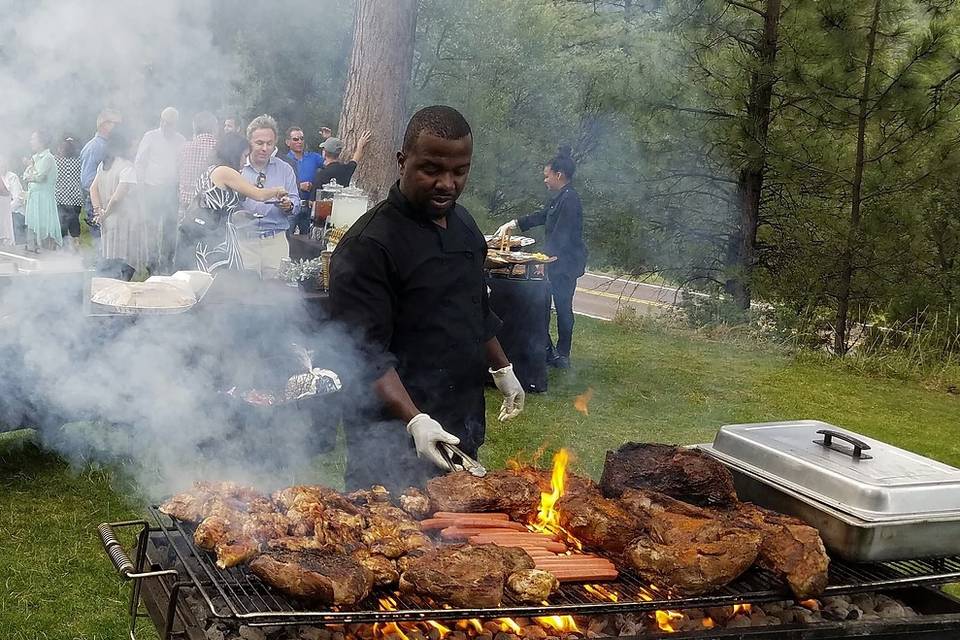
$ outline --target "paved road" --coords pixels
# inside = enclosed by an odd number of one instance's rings
[[[639,282],[623,278],[617,279],[601,275],[587,273],[578,280],[574,301],[574,311],[579,314],[606,320],[612,320],[619,310],[640,314],[657,312],[666,309],[681,300],[682,294],[673,288]]]

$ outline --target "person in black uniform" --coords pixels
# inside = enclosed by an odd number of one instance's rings
[[[346,418],[347,455],[346,484],[350,489],[382,484],[392,489],[423,485],[427,479],[449,468],[436,446],[441,442],[456,444],[473,458],[484,440],[485,420],[484,382],[490,374],[504,397],[499,418],[506,421],[522,412],[525,394],[495,336],[501,322],[489,308],[483,269],[487,245],[472,216],[457,203],[470,171],[473,143],[471,129],[461,114],[448,106],[431,106],[417,112],[409,122],[397,158],[400,176],[386,199],[362,216],[341,239],[331,259],[330,300],[332,316],[357,332],[360,349],[373,370],[369,378],[377,400],[368,412]]]
[[[504,224],[496,231],[499,237],[515,229],[522,232],[536,226],[545,226],[545,254],[558,257],[556,261],[547,265],[547,276],[549,280],[553,305],[556,309],[558,341],[555,348],[548,332],[547,363],[558,368],[568,368],[574,323],[573,302],[577,279],[584,274],[587,256],[587,250],[583,240],[583,211],[580,197],[571,183],[577,168],[569,147],[561,146],[557,154],[543,169],[544,183],[548,190],[556,194],[542,211]],[[550,322],[550,301],[548,297],[546,313],[547,327]]]

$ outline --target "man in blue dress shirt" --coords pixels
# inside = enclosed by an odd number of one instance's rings
[[[290,233],[308,234],[310,225],[310,203],[312,188],[312,181],[317,170],[323,166],[324,162],[323,156],[318,152],[305,151],[306,144],[303,129],[298,126],[292,126],[287,131],[285,143],[289,150],[286,156],[289,163],[295,170],[299,184],[301,204],[290,228]]]
[[[263,279],[274,277],[283,259],[289,257],[289,246],[285,235],[290,223],[291,216],[300,209],[299,186],[293,168],[283,160],[274,156],[278,134],[276,121],[270,115],[263,115],[254,119],[247,127],[247,137],[250,144],[250,151],[248,159],[241,171],[242,176],[250,183],[262,188],[285,187],[287,195],[275,202],[259,202],[249,198],[245,199],[242,208],[255,216],[253,222],[240,226],[239,249],[245,268],[258,271]]]
[[[81,186],[83,191],[86,213],[86,219],[92,235],[96,241],[100,236],[100,226],[92,222],[94,214],[90,194],[90,188],[96,176],[97,170],[105,155],[107,142],[115,126],[119,125],[122,121],[121,115],[114,109],[104,109],[97,117],[97,129],[94,137],[83,146],[80,156],[81,164]]]

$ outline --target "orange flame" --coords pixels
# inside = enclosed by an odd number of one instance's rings
[[[657,624],[660,629],[667,632],[676,632],[677,630],[672,623],[683,618],[683,614],[675,611],[667,611],[657,610],[655,613]]]
[[[588,592],[599,597],[608,599],[613,602],[618,602],[619,598],[619,594],[615,591],[610,590],[598,584],[594,584],[592,585],[588,584],[584,585],[584,589]]]
[[[807,600],[799,601],[798,604],[803,607],[809,610],[814,611],[818,611],[820,608],[820,603],[815,599],[809,599]]]
[[[578,550],[582,549],[581,543],[560,525],[559,512],[556,508],[556,504],[564,494],[566,469],[570,459],[569,452],[565,449],[561,448],[554,456],[551,478],[551,493],[541,492],[541,498],[536,520],[528,526],[533,531],[540,533],[549,533],[566,540]]]
[[[560,632],[567,633],[575,632],[580,633],[580,630],[572,616],[567,615],[565,616],[557,616],[535,617],[534,620],[541,625],[555,630]]]
[[[500,623],[501,631],[506,632],[511,632],[519,636],[522,632],[522,629],[517,622],[510,618],[500,618],[495,621]]]
[[[450,633],[451,629],[443,625],[436,621],[428,620],[430,621],[426,621],[426,624],[438,630],[441,638],[443,638]]]
[[[594,391],[590,386],[584,393],[577,396],[574,401],[574,408],[585,416],[589,416],[589,404],[593,396]]]
[[[737,604],[733,605],[732,609],[731,618],[739,613],[743,613],[749,615],[753,606],[749,603],[745,603],[743,604]]]
[[[381,628],[380,623],[375,623],[373,626],[373,634],[375,638],[380,638],[395,635],[404,640],[411,640],[395,622],[387,622]]]
[[[702,619],[701,623],[704,628],[708,629],[712,629],[716,626],[714,621],[711,617],[707,616]]]

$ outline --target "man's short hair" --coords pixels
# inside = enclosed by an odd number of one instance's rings
[[[461,113],[452,107],[441,105],[433,105],[419,110],[411,117],[404,134],[402,145],[402,151],[407,152],[413,147],[422,132],[427,132],[443,139],[450,140],[458,140],[473,134],[471,128]]]
[[[217,119],[213,114],[207,111],[202,111],[195,114],[192,121],[193,130],[195,134],[215,134],[219,127]]]
[[[294,131],[298,131],[303,132],[303,128],[299,126],[292,126],[287,129],[286,134],[286,139],[289,139]]]
[[[276,120],[269,115],[263,114],[253,119],[248,125],[246,131],[246,135],[249,141],[255,131],[261,129],[272,129],[276,137],[278,134],[278,126]]]
[[[122,119],[120,113],[115,109],[109,108],[105,108],[98,114],[96,125],[98,129],[105,123],[110,121],[117,122]]]

